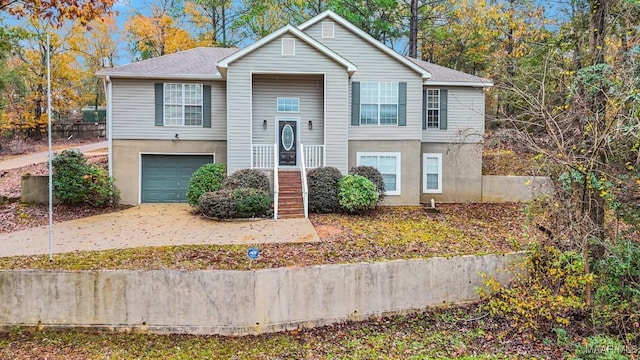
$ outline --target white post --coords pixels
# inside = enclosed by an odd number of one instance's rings
[[[48,190],[49,200],[48,198],[49,206],[49,212],[48,216],[49,220],[49,262],[53,261],[53,188],[52,174],[53,170],[52,165],[52,129],[51,122],[52,124],[51,103],[51,85],[50,62],[50,35],[47,33],[47,106],[48,128],[48,157],[49,175]]]
[[[112,133],[112,83],[110,78],[107,74],[106,78],[107,88],[106,96],[107,98],[107,124],[106,135],[108,138],[108,173],[109,177],[113,177],[113,156]]]

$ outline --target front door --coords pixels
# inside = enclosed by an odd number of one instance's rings
[[[297,129],[298,119],[278,119],[278,136],[279,166],[297,166]]]

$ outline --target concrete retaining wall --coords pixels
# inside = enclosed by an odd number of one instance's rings
[[[553,183],[549,177],[537,176],[490,176],[484,175],[482,178],[482,202],[489,203],[514,202],[528,201],[538,195],[553,194]]]
[[[43,204],[48,204],[49,195],[48,192],[48,176],[30,175],[22,178],[21,183],[21,194],[20,201],[24,203]],[[59,203],[55,198],[53,203]]]
[[[60,271],[0,271],[0,328],[17,326],[66,327],[87,327],[128,330],[134,329],[158,333],[245,335],[322,325],[349,320],[359,320],[375,315],[400,313],[446,303],[466,302],[478,299],[475,288],[483,285],[480,273],[493,274],[504,282],[511,276],[502,271],[521,254],[406,260],[375,263],[328,265],[294,268],[280,268],[249,271]]]

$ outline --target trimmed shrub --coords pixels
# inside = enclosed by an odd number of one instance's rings
[[[210,192],[214,192],[221,189],[225,177],[226,169],[226,165],[223,163],[209,163],[211,164],[206,164],[197,169],[192,175],[190,179],[187,191],[187,197],[188,203],[192,206],[197,206],[200,198],[204,193]]]
[[[379,202],[383,200],[386,195],[385,186],[383,178],[381,174],[377,168],[370,166],[358,166],[350,168],[349,174],[354,175],[359,175],[364,177],[368,179],[373,182],[376,187],[377,191],[379,195],[378,200]]]
[[[197,210],[204,215],[211,218],[227,219],[236,217],[236,202],[231,195],[231,190],[224,189],[213,192],[207,192],[201,195]]]
[[[308,189],[309,211],[316,213],[327,213],[336,212],[340,209],[339,196],[339,182],[342,177],[342,175],[338,169],[334,167],[323,167],[310,170],[307,175]]]
[[[358,175],[346,175],[339,181],[339,203],[342,208],[351,213],[359,213],[376,208],[379,195],[376,188],[375,184],[365,177]]]
[[[262,171],[254,169],[242,169],[235,172],[224,180],[222,187],[228,189],[250,188],[263,190],[268,193],[271,193],[271,185],[266,175]]]
[[[236,217],[240,218],[261,217],[265,216],[270,209],[272,204],[270,193],[260,189],[252,188],[238,188],[231,190],[231,197],[235,201],[236,209]]]
[[[269,193],[259,189],[247,188],[240,188],[236,189],[223,189],[213,192],[206,192],[201,197],[197,209],[201,213],[207,217],[221,219],[239,218],[262,217],[266,215],[271,208],[272,202],[271,197]]]
[[[108,176],[108,173],[103,169],[95,165],[88,163],[86,158],[82,153],[74,149],[70,149],[56,155],[52,161],[53,169],[53,193],[56,199],[65,204],[79,204],[84,203],[96,207],[115,206],[119,200],[119,190],[115,187],[113,178]]]

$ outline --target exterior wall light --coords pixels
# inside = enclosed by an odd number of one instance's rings
[[[311,130],[313,129],[313,124],[311,120],[309,120],[308,123],[308,129]]]
[[[263,129],[267,129],[267,121],[265,118],[263,121]]]

